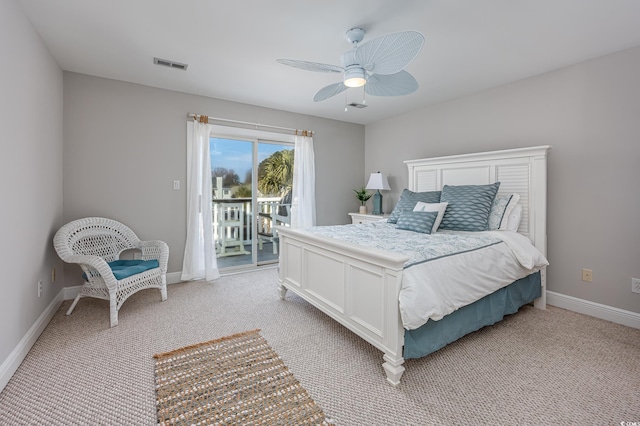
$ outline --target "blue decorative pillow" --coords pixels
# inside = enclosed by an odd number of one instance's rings
[[[407,189],[404,189],[400,197],[388,219],[388,223],[396,223],[402,212],[407,211],[412,212],[418,201],[419,202],[430,203],[439,203],[440,201],[441,191],[418,192],[414,192]]]
[[[428,212],[424,212],[420,211],[416,212],[412,211],[406,211],[401,213],[397,221],[396,228],[398,229],[407,230],[429,234],[431,234],[432,229],[438,215],[438,211]]]
[[[442,191],[441,202],[449,202],[441,223],[439,229],[447,230],[466,231],[484,231],[488,229],[488,220],[492,205],[501,182],[494,182],[496,183],[485,185],[465,185],[453,186],[445,185]]]

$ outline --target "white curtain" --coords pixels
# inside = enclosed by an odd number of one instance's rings
[[[302,136],[296,136],[294,149],[295,155],[293,178],[293,187],[291,213],[291,226],[294,228],[302,228],[311,226],[315,226],[316,220],[315,191],[315,169],[313,145],[313,141],[312,137]]]
[[[181,280],[202,280],[210,281],[220,277],[216,258],[212,217],[212,183],[210,149],[209,141],[211,129],[211,125],[194,121],[187,123],[187,236],[184,255]]]

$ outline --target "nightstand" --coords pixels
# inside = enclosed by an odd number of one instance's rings
[[[351,216],[352,222],[354,224],[359,224],[370,223],[379,221],[387,219],[389,216],[389,214],[379,215],[368,214],[354,213],[349,213],[349,216]]]

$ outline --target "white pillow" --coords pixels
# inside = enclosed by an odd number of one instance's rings
[[[508,221],[509,217],[514,210],[520,199],[519,194],[515,193],[511,195],[511,197],[505,209],[499,229],[502,230],[507,230],[508,226]],[[521,217],[522,206],[520,206],[520,215]],[[517,222],[520,223],[520,218],[518,218]]]
[[[448,203],[449,202],[433,203],[417,202],[413,210],[415,212],[438,212],[437,216],[432,228],[432,233],[436,232],[441,222]]]
[[[488,220],[487,228],[492,231],[499,230],[506,230],[509,216],[518,202],[520,198],[519,194],[515,193],[506,196],[496,196],[492,204]]]
[[[507,223],[506,230],[511,231],[517,232],[521,221],[522,215],[522,206],[518,204],[513,209],[509,215]]]

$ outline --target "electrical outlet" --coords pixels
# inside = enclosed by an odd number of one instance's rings
[[[592,282],[592,270],[588,269],[582,269],[582,281],[588,282]]]
[[[640,279],[636,278],[632,278],[632,292],[635,293],[640,293]]]
[[[38,296],[40,299],[43,289],[43,285],[42,280],[39,280],[38,283]]]

